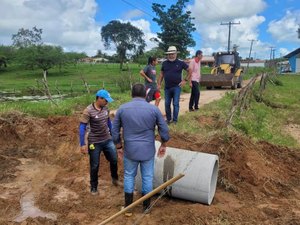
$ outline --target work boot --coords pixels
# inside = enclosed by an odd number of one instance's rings
[[[150,213],[150,207],[149,209],[151,202],[151,198],[149,198],[143,201],[143,209],[144,213],[147,213],[145,214]],[[142,194],[143,197],[145,194]]]
[[[144,201],[143,202],[143,209],[144,213],[150,213],[150,208],[149,208],[151,203],[151,199],[149,199],[151,198],[147,199]]]
[[[133,193],[126,193],[125,191],[125,208],[131,204],[132,204],[133,200]],[[129,210],[126,212],[125,211],[125,216],[129,217],[132,216],[132,211],[131,209]]]

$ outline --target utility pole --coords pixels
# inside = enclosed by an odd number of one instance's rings
[[[275,58],[275,53],[276,49],[275,48],[271,51],[273,51],[273,61]]]
[[[298,34],[298,36],[299,40],[300,38],[300,24],[297,32]]]
[[[270,60],[272,60],[272,55],[274,47],[271,46],[270,49]]]
[[[247,72],[248,70],[250,61],[251,55],[253,44],[254,41],[258,41],[253,39],[248,41],[251,41],[250,49],[249,54],[247,66]]]
[[[234,25],[240,24],[240,22],[236,23],[229,21],[231,22],[225,23],[222,22],[220,25],[228,25],[229,27],[228,42],[228,49],[227,49],[229,53],[230,49],[230,44],[231,30],[231,26]]]

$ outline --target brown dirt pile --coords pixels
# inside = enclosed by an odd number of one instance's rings
[[[0,224],[20,224],[12,221],[20,212],[20,198],[29,188],[35,191],[35,205],[45,212],[51,212],[57,215],[57,221],[41,217],[28,218],[22,224],[98,224],[109,216],[117,212],[123,204],[123,190],[119,187],[115,187],[111,184],[108,164],[101,155],[99,195],[95,197],[89,194],[89,174],[88,157],[80,154],[78,146],[78,121],[76,117],[53,117],[45,119],[32,118],[18,113],[0,117]],[[198,136],[189,136],[182,134],[172,134],[171,146],[179,148],[216,154],[220,156],[220,167],[217,191],[213,202],[211,206],[165,197],[158,201],[151,213],[135,223],[142,216],[140,207],[134,208],[134,216],[130,218],[120,216],[109,224],[141,224],[145,225],[168,224],[210,225],[217,224],[300,224],[300,149],[290,149],[263,142],[255,143],[245,137],[234,134],[227,136],[216,136],[208,140],[204,140]],[[36,161],[45,166],[36,166],[35,171],[40,170],[44,172],[38,175],[30,176],[24,170]],[[55,178],[47,178],[47,172],[43,171],[55,166]],[[122,163],[120,163],[120,173],[122,178]],[[24,159],[31,162],[24,165]],[[41,185],[33,184],[38,181]],[[31,178],[26,180],[24,176]],[[205,126],[210,122],[206,121]],[[140,197],[137,193],[136,198]]]

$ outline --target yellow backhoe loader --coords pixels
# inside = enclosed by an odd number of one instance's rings
[[[211,74],[202,74],[201,76],[200,85],[202,86],[206,86],[207,89],[218,88],[225,86],[230,86],[232,89],[241,88],[243,80],[242,75],[243,70],[240,66],[240,60],[237,52],[235,51],[232,51],[228,52],[218,52],[214,54],[215,59],[215,63],[214,66],[211,71]]]

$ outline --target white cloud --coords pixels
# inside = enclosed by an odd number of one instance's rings
[[[211,23],[225,21],[231,21],[237,19],[237,18],[248,17],[263,11],[266,7],[266,3],[262,0],[238,0],[240,1],[232,0],[195,0],[194,5],[189,6],[187,10],[190,10],[200,23]]]
[[[290,51],[288,49],[284,48],[280,48],[279,51],[280,57],[282,57],[290,53]]]
[[[268,26],[268,30],[267,30],[277,42],[282,42],[286,41],[295,42],[300,42],[300,39],[298,39],[297,29],[299,24],[300,24],[300,10],[296,10],[298,11],[287,11],[284,17],[278,20],[274,20],[269,23]]]
[[[12,34],[16,34],[20,28],[30,29],[34,26],[43,29],[42,39],[46,43],[63,46],[66,51],[72,51],[85,52],[90,55],[94,55],[98,49],[104,48],[101,42],[100,29],[94,18],[96,13],[97,7],[95,0],[11,0],[1,0],[0,16],[1,14],[0,29],[1,33],[0,36],[2,43],[8,45],[12,44],[11,38]]]
[[[126,14],[122,17],[126,20],[127,20],[143,16],[144,14],[143,12],[137,9],[133,10],[131,10],[125,13]]]
[[[257,40],[259,36],[259,31],[258,26],[264,22],[265,18],[257,14],[265,9],[266,5],[264,1],[260,0],[242,0],[238,1],[232,0],[195,0],[195,4],[188,7],[188,10],[192,11],[192,16],[195,17],[194,23],[196,24],[196,28],[201,37],[201,48],[206,56],[214,52],[227,50],[228,44],[229,25],[219,25],[223,22],[226,23],[230,22],[239,23],[241,24],[231,25],[231,39],[230,48],[235,44],[239,46],[238,50],[243,58],[248,57],[251,42],[248,40]],[[261,47],[266,44],[255,42],[253,48],[258,46],[258,43]]]

